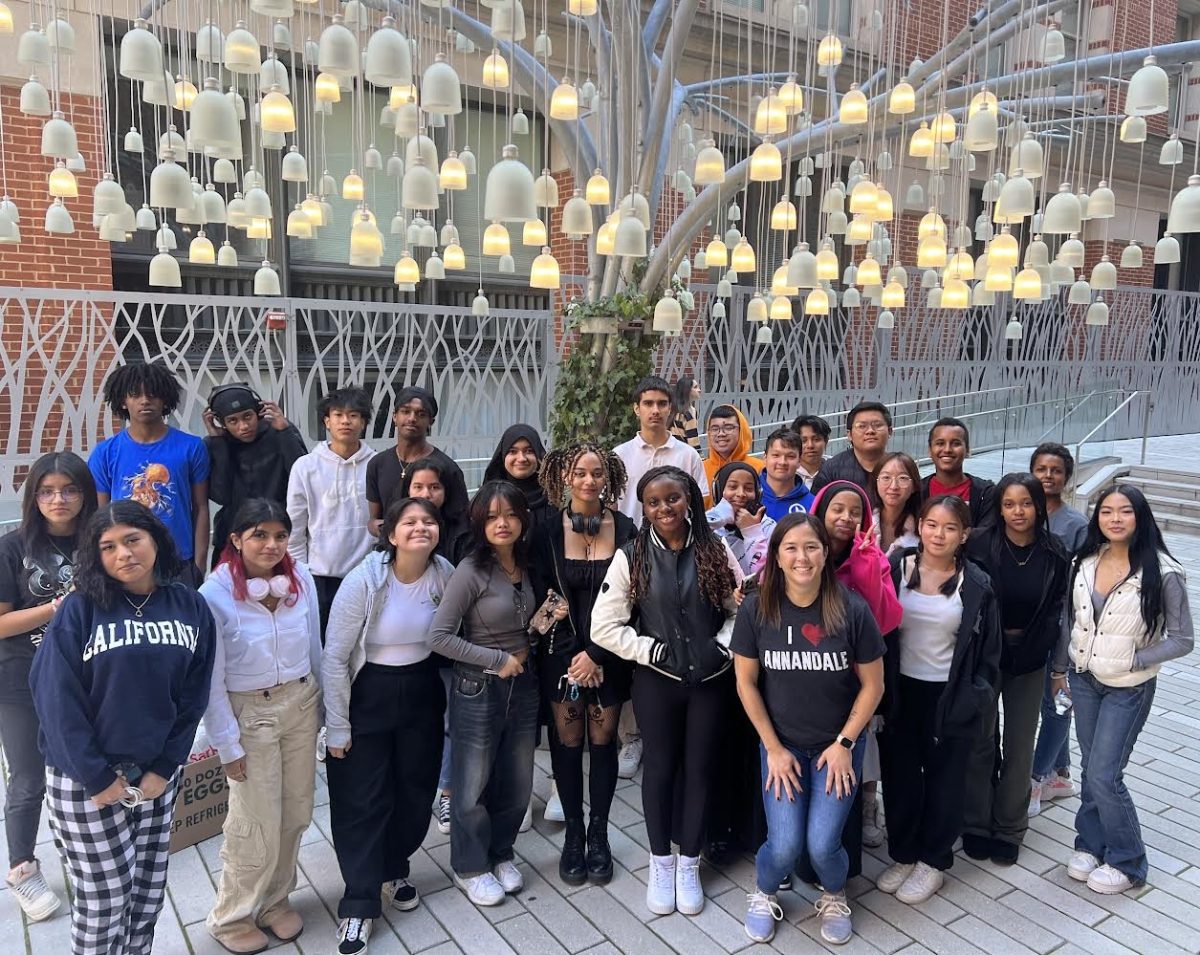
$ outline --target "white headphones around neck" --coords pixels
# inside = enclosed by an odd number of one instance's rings
[[[257,577],[246,579],[247,594],[253,599],[261,602],[272,596],[281,599],[287,597],[292,591],[291,580],[285,575],[275,575],[269,580]]]

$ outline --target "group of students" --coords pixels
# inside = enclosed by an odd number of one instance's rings
[[[846,415],[850,448],[826,460],[829,424],[812,415],[771,433],[759,460],[745,416],[723,404],[706,417],[707,457],[670,432],[690,410],[662,378],[643,379],[633,397],[638,434],[613,450],[583,442],[547,451],[531,426],[507,429],[473,498],[456,463],[428,441],[439,407],[427,390],[406,387],[394,403],[395,447],[375,454],[362,440],[373,409],[360,388],[337,389],[319,402],[327,437],[310,453],[279,407],[234,384],[211,395],[204,441],[167,426],[180,386],[159,364],[125,366],[105,383],[105,399],[129,425],[83,460],[67,451],[43,456],[27,475],[20,528],[0,541],[0,737],[10,774],[6,820],[13,895],[33,920],[59,908],[33,854],[42,799],[71,882],[74,953],[149,952],[164,893],[175,790],[201,719],[231,783],[218,894],[206,925],[225,950],[246,954],[301,935],[304,921],[291,905],[300,840],[312,818],[316,759],[325,751],[332,837],[345,888],[338,906],[338,953],[362,954],[385,907],[409,911],[420,903],[408,869],[433,817],[450,838],[453,880],[476,905],[493,906],[524,887],[513,846],[529,812],[539,727],[547,725],[556,808],[565,824],[558,874],[570,886],[614,877],[607,822],[618,778],[638,770],[650,853],[645,902],[652,913],[697,915],[705,906],[700,861],[757,852],[744,929],[755,942],[771,940],[792,874],[818,885],[821,938],[837,945],[853,936],[846,881],[861,870],[861,845],[886,845],[892,861],[876,885],[912,905],[939,891],[959,838],[968,857],[1011,866],[1040,802],[1073,793],[1068,742],[1072,711],[1083,762],[1076,844],[1067,874],[1106,894],[1145,883],[1147,858],[1123,771],[1149,710],[1160,665],[1191,650],[1193,638],[1182,569],[1169,555],[1144,496],[1126,484],[1103,492],[1089,521],[1062,501],[1075,463],[1062,445],[1042,444],[1025,472],[991,483],[964,473],[970,434],[962,420],[939,419],[928,434],[934,472],[923,480],[911,456],[886,450],[893,423],[885,405],[863,401]],[[208,500],[221,504],[209,556]]]

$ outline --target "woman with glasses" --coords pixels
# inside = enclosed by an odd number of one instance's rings
[[[877,543],[889,558],[895,553],[918,545],[917,521],[922,499],[920,474],[915,461],[904,452],[892,452],[885,455],[873,469],[867,490],[878,515],[874,527]]]
[[[45,789],[45,765],[38,748],[39,725],[28,683],[33,658],[46,630],[72,586],[76,548],[83,527],[97,508],[97,495],[91,475],[84,461],[70,451],[43,455],[31,469],[24,486],[21,523],[17,529],[0,539],[0,739],[8,769],[5,809],[5,828],[10,867],[6,881],[15,899],[31,922],[47,918],[59,908],[60,900],[47,885],[34,852]]]
[[[509,481],[486,481],[470,504],[471,550],[452,575],[433,619],[429,640],[432,650],[455,661],[450,703],[451,775],[451,863],[454,881],[475,905],[492,907],[523,888],[523,879],[513,860],[513,845],[531,796],[539,697],[536,676],[529,660],[531,645],[528,623],[539,604],[529,573],[527,529],[531,519],[524,494]]]

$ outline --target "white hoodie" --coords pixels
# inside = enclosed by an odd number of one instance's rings
[[[221,565],[199,588],[213,615],[217,636],[209,701],[204,717],[204,723],[210,742],[218,748],[223,764],[246,755],[240,741],[240,727],[232,709],[229,693],[262,690],[307,677],[316,682],[321,672],[321,646],[316,588],[309,570],[300,563],[294,572],[302,588],[294,603],[280,601],[272,614],[262,602],[249,598],[241,602],[233,595],[232,578],[226,565]]]
[[[289,552],[293,558],[306,564],[314,575],[342,578],[361,562],[376,542],[369,532],[370,519],[365,490],[367,462],[376,453],[363,442],[350,459],[344,459],[330,449],[329,442],[322,442],[311,452],[299,458],[293,466],[289,478],[286,507],[294,526],[289,541]]]

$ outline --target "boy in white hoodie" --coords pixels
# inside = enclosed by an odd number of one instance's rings
[[[366,495],[366,465],[375,452],[361,440],[373,413],[369,397],[362,388],[349,387],[338,389],[323,397],[318,406],[328,437],[311,452],[297,459],[290,473],[287,495],[287,510],[293,524],[288,549],[291,556],[309,567],[317,588],[322,643],[328,622],[329,610],[343,577],[363,560],[374,544],[369,528],[370,517]]]

